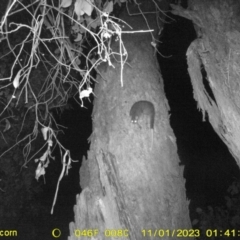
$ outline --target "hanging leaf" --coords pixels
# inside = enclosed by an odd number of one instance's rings
[[[35,172],[35,177],[38,181],[38,179],[41,175],[45,175],[45,168],[41,165],[43,164],[39,163],[37,168]]]
[[[7,120],[9,119],[5,119],[6,124],[4,129],[3,132],[5,132],[11,128],[11,125],[9,121]]]
[[[111,13],[113,10],[113,2],[111,1],[109,2],[108,2],[104,8],[103,12],[107,13]]]
[[[48,139],[47,143],[48,141],[48,146],[51,147],[53,146],[53,141],[51,139]]]
[[[49,128],[47,127],[45,127],[41,129],[43,136],[44,140],[48,139],[47,138],[47,133],[49,130]]]
[[[93,92],[91,87],[90,87],[86,90],[84,90],[80,92],[80,98],[82,101],[82,98],[87,97],[89,97],[92,92]]]
[[[39,160],[43,162],[47,159],[49,151],[48,153],[48,150],[46,150],[44,154],[41,156]]]
[[[72,0],[62,0],[60,7],[67,8],[68,7],[72,4]]]
[[[21,68],[16,75],[13,82],[13,85],[16,90],[17,87],[18,89],[20,76],[21,72]]]
[[[82,39],[82,34],[78,33],[77,38],[73,40],[76,42],[83,40]]]
[[[81,103],[81,107],[83,107],[83,100],[81,100],[85,97],[89,97],[92,92],[93,94],[92,88],[90,87],[87,88],[89,89],[81,91],[80,94],[79,98],[80,98],[82,105]]]
[[[81,16],[86,13],[89,17],[91,15],[93,8],[91,4],[86,0],[76,0],[75,5],[75,6],[74,10],[77,16],[78,20],[80,20],[80,16]]]
[[[89,2],[85,0],[83,4],[83,8],[82,6],[84,12],[89,16],[91,16],[92,10],[93,10],[93,6],[92,5],[88,3]]]
[[[99,17],[95,18],[97,19],[92,19],[91,17],[87,16],[86,15],[85,20],[87,23],[87,25],[88,29],[92,28],[96,29],[97,27],[101,25],[101,21]]]

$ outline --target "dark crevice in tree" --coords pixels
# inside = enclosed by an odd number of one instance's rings
[[[215,103],[216,105],[217,103],[215,99],[214,95],[210,86],[209,85],[209,81],[207,79],[207,73],[203,64],[201,64],[201,70],[203,82],[205,89],[207,93]]]

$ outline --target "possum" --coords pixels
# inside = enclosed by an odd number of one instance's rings
[[[153,103],[152,103],[148,101],[142,100],[133,104],[130,111],[131,122],[135,124],[138,123],[139,117],[140,119],[143,115],[147,115],[149,117],[150,121],[150,128],[152,131],[152,140],[151,147],[152,149],[153,139],[154,122],[155,116],[155,109]]]

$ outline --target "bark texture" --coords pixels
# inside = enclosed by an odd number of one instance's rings
[[[194,97],[198,103],[198,107],[202,110],[204,120],[206,112],[211,124],[216,132],[226,144],[240,167],[240,96],[239,91],[240,86],[239,82],[240,74],[239,68],[240,62],[240,1],[236,0],[231,0],[227,1],[221,0],[216,0],[210,1],[204,0],[190,0],[188,10],[180,8],[182,7],[172,5],[174,11],[172,12],[192,20],[196,27],[198,38],[190,46],[187,52],[188,66],[194,92]],[[207,74],[207,79],[213,94],[212,97],[203,85],[203,78],[201,70],[203,66]]]
[[[151,45],[152,37],[150,33],[136,33],[134,34],[124,34],[123,41],[128,53],[128,58],[123,70],[123,86],[121,86],[120,77],[121,66],[116,55],[113,61],[115,67],[100,66],[101,75],[97,79],[93,115],[93,132],[91,136],[91,147],[88,153],[88,160],[83,160],[83,165],[80,174],[80,181],[83,191],[77,198],[77,204],[74,209],[75,213],[75,223],[70,224],[71,237],[68,239],[77,239],[74,235],[75,229],[98,229],[98,234],[94,239],[106,239],[107,229],[112,229],[120,238],[122,233],[125,239],[153,239],[154,232],[156,236],[163,234],[160,239],[169,239],[172,230],[190,228],[188,205],[186,201],[184,181],[182,175],[182,170],[179,166],[175,137],[169,124],[168,105],[164,94],[162,78],[157,63],[153,48]],[[126,11],[121,15],[121,19],[128,23],[134,30],[153,29],[157,32],[156,9],[154,5],[148,4],[153,1],[142,1],[141,8],[146,12],[151,13],[143,16],[137,7],[128,6],[132,16],[128,15]],[[140,119],[138,124],[131,124],[130,111],[133,104],[140,100],[147,100],[154,104],[155,112],[154,135],[153,145],[151,148],[151,135],[150,124],[147,117]],[[119,50],[118,41],[112,47],[115,52]],[[170,239],[180,239],[175,234]],[[156,232],[155,231],[162,228],[163,232]],[[125,25],[124,30],[131,30]],[[107,239],[116,239],[112,236]]]

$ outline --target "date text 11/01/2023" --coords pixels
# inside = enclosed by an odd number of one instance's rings
[[[199,237],[210,237],[208,238],[217,237],[229,237],[230,240],[231,238],[232,237],[240,237],[240,229],[228,229],[224,230],[212,229],[207,229],[203,231],[204,230],[196,229],[177,229],[173,230],[167,229],[157,229],[155,230],[142,230],[142,232],[143,236],[154,237],[194,237],[192,238]]]
[[[203,230],[195,229],[172,229],[174,230],[166,229],[157,229],[153,230],[149,229],[142,229],[141,233],[143,237],[194,237],[192,238],[199,237],[203,237],[203,236],[211,238],[214,237],[240,237],[240,229],[228,229],[224,230],[212,229],[208,229],[204,231]],[[104,236],[109,237],[128,237],[129,235],[129,230],[125,229],[106,229],[104,232]],[[75,236],[78,237],[94,237],[101,233],[96,229],[76,229],[75,232]]]

